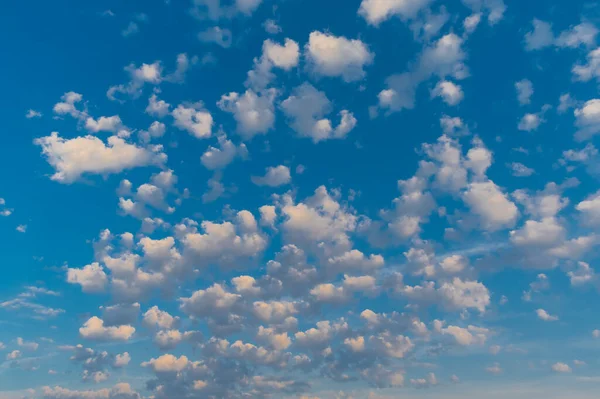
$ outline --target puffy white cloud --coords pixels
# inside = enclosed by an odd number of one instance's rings
[[[123,128],[122,122],[119,116],[115,115],[116,116],[106,117],[103,116],[97,119],[97,120],[91,117],[88,117],[85,122],[85,129],[89,131],[94,133],[103,132],[109,132],[116,133]]]
[[[278,92],[274,89],[264,91],[259,94],[254,92],[252,89],[249,89],[241,95],[235,92],[223,95],[217,104],[220,109],[226,112],[232,113],[237,123],[237,131],[245,140],[249,140],[259,134],[265,134],[273,128],[275,122],[274,101]]]
[[[595,273],[594,269],[592,269],[588,263],[581,261],[577,263],[577,268],[572,271],[569,271],[567,274],[570,279],[571,286],[579,286],[584,285],[595,280]]]
[[[357,217],[346,209],[331,196],[326,187],[321,186],[315,190],[314,195],[307,198],[302,202],[295,204],[291,198],[286,196],[281,208],[281,213],[285,220],[282,226],[289,239],[297,245],[305,244],[312,248],[314,244],[322,249],[326,243],[343,251],[339,254],[350,250],[350,238],[348,234],[357,228]]]
[[[214,43],[224,48],[230,48],[232,41],[232,34],[230,30],[226,28],[222,28],[218,26],[214,26],[206,29],[198,33],[198,38],[201,42],[210,43]]]
[[[534,19],[532,23],[533,25],[533,30],[525,34],[525,47],[528,51],[537,50],[547,47],[553,44],[554,40],[554,35],[552,31],[552,25],[544,21],[538,19]]]
[[[538,114],[530,113],[526,113],[521,119],[518,125],[518,130],[526,131],[530,132],[538,129],[542,122],[544,122],[543,118]]]
[[[145,110],[146,113],[152,116],[155,116],[159,118],[163,118],[170,113],[170,104],[169,104],[163,100],[158,99],[157,94],[153,94],[149,99],[148,105]]]
[[[600,133],[600,99],[593,99],[586,102],[581,108],[577,108],[574,112],[576,120],[576,125],[579,129],[575,135],[575,139],[579,141],[587,140]]]
[[[581,45],[590,46],[594,45],[596,41],[596,37],[600,31],[592,24],[587,22],[583,22],[562,32],[556,39],[556,46],[574,48],[581,46]]]
[[[130,83],[111,86],[106,93],[109,99],[115,101],[121,101],[117,97],[118,94],[122,94],[134,98],[138,98],[142,93],[142,89],[145,84],[159,85],[163,80],[163,69],[162,64],[158,61],[151,64],[143,63],[140,67],[136,67],[135,64],[130,64],[123,69],[130,75]]]
[[[468,127],[464,123],[462,119],[458,117],[450,117],[444,114],[440,119],[440,125],[444,133],[444,134],[452,136],[453,135],[463,135],[468,134]]]
[[[514,230],[510,232],[510,238],[513,243],[518,246],[534,246],[538,247],[551,246],[563,240],[565,235],[565,229],[554,217],[548,217],[543,219],[540,221],[530,220],[526,221],[524,226],[519,230]]]
[[[257,334],[257,338],[266,342],[275,350],[285,350],[290,346],[292,342],[287,333],[276,333],[274,329],[270,328],[266,328],[262,326],[260,326]]]
[[[269,86],[275,78],[273,71],[272,73],[273,68],[278,68],[288,71],[298,65],[300,54],[298,43],[293,40],[286,38],[283,45],[279,44],[268,39],[263,42],[261,57],[254,59],[254,64],[253,69],[249,71],[245,85],[251,88],[255,91],[260,92]]]
[[[80,94],[72,91],[64,94],[61,98],[62,101],[54,105],[53,112],[58,115],[69,115],[77,119],[81,119],[87,116],[86,112],[78,110],[75,105],[79,103],[83,100],[83,96]]]
[[[107,276],[102,267],[99,263],[95,262],[85,266],[81,269],[77,269],[69,268],[67,272],[67,282],[81,285],[83,292],[90,293],[94,293],[103,292],[108,282]]]
[[[362,0],[358,13],[369,23],[373,25],[377,25],[393,16],[397,16],[403,19],[409,19],[415,17],[417,13],[427,7],[433,0]]]
[[[154,372],[161,373],[179,372],[185,369],[191,363],[186,356],[181,356],[178,358],[170,354],[166,354],[154,359],[153,357],[151,360],[141,363],[142,367],[148,367],[152,368]]]
[[[576,205],[576,209],[582,214],[582,220],[584,224],[591,225],[596,225],[600,224],[600,191],[589,196],[583,201]]]
[[[212,115],[206,110],[204,108],[201,102],[190,104],[180,104],[171,112],[174,119],[174,126],[187,132],[198,139],[202,139],[210,137],[212,133],[213,121]]]
[[[572,67],[572,71],[575,76],[577,80],[586,82],[594,78],[600,81],[600,48],[590,51],[587,56],[587,64],[578,64]]]
[[[157,306],[153,306],[144,314],[143,319],[144,324],[149,328],[153,328],[157,327],[161,329],[169,330],[176,326],[179,320],[179,318],[171,316],[168,312],[160,310]]]
[[[490,25],[493,25],[501,20],[503,17],[506,7],[504,0],[462,0],[462,2],[474,12],[477,13],[488,13],[488,21]]]
[[[539,50],[547,47],[554,46],[561,48],[575,48],[584,45],[589,47],[595,43],[595,39],[599,31],[595,26],[589,23],[583,22],[562,32],[557,37],[553,32],[551,23],[546,22],[535,18],[532,23],[533,30],[525,34],[525,47],[527,51]]]
[[[160,138],[165,134],[166,130],[166,126],[163,122],[154,121],[147,130],[138,132],[138,135],[143,142],[148,142],[155,138]]]
[[[466,53],[463,48],[464,39],[453,33],[449,33],[423,49],[417,60],[408,72],[389,76],[386,80],[387,89],[382,90],[378,96],[379,108],[387,109],[391,112],[414,108],[416,91],[419,85],[434,75],[442,79],[451,76],[458,80],[462,80],[468,76],[468,70],[464,63]]]
[[[316,328],[311,328],[305,331],[300,331],[295,334],[296,342],[302,346],[322,348],[328,344],[328,343],[337,333],[345,331],[348,329],[347,323],[342,321],[340,322],[320,321],[316,323]]]
[[[452,106],[456,105],[461,102],[464,97],[464,94],[461,87],[450,81],[445,81],[445,80],[437,83],[431,94],[432,97],[441,97],[448,105]]]
[[[44,115],[42,113],[33,109],[29,109],[26,114],[25,117],[28,119],[40,118]]]
[[[94,316],[84,323],[84,324],[79,330],[80,335],[84,338],[92,340],[107,341],[128,341],[135,332],[135,328],[129,325],[114,326],[106,327],[103,320],[95,316]]]
[[[564,363],[559,362],[554,364],[551,367],[554,372],[561,373],[571,373],[571,371],[572,371],[570,366]]]
[[[464,346],[475,345],[482,345],[486,343],[487,338],[490,333],[488,329],[478,327],[470,325],[466,328],[451,325],[447,327],[442,327],[443,324],[437,320],[433,323],[436,331],[442,334],[451,336],[457,344]]]
[[[131,358],[128,352],[124,352],[123,354],[117,354],[115,358],[114,365],[114,367],[119,368],[125,367],[126,366],[130,363],[131,359]]]
[[[42,152],[51,166],[55,169],[55,173],[51,176],[52,180],[68,184],[80,179],[83,175],[90,174],[106,175],[119,173],[127,169],[152,165],[162,165],[167,159],[160,146],[145,148],[130,144],[115,135],[108,138],[107,143],[94,136],[85,136],[68,139],[60,137],[56,131],[49,136],[43,137],[34,140],[35,144],[42,147]]]
[[[386,357],[401,359],[414,348],[414,345],[410,338],[402,335],[393,335],[388,330],[376,336],[371,336],[369,339],[369,345],[378,353]]]
[[[365,76],[364,67],[372,63],[374,56],[363,42],[357,39],[348,39],[342,36],[338,37],[331,34],[314,31],[309,36],[309,41],[305,47],[305,56],[307,60],[309,68],[314,74],[331,77],[341,77],[344,81],[349,82],[361,79]]]
[[[560,319],[556,316],[549,314],[546,310],[542,309],[537,309],[536,312],[538,318],[544,321],[556,321]]]
[[[299,312],[295,303],[284,301],[272,301],[268,302],[260,301],[255,301],[253,305],[252,311],[257,318],[265,322],[271,322],[282,321]]]
[[[247,149],[244,144],[236,145],[224,135],[219,135],[218,140],[219,148],[210,146],[201,156],[201,162],[207,169],[212,170],[223,169],[232,162],[237,156],[244,157],[247,155]]]
[[[339,113],[340,117],[340,123],[334,128],[330,119],[324,117],[331,112],[332,105],[330,101],[323,92],[319,91],[309,83],[305,83],[294,89],[293,94],[281,103],[281,108],[290,120],[290,126],[298,133],[302,136],[311,138],[315,143],[326,140],[333,139],[343,139],[356,126],[357,121],[353,114],[347,110],[343,110]]]
[[[533,95],[534,91],[532,82],[527,79],[522,80],[515,83],[515,87],[517,92],[517,98],[520,105],[530,104],[531,100],[531,96]]]
[[[187,314],[197,317],[209,316],[218,313],[228,311],[234,306],[239,299],[240,295],[229,293],[219,284],[214,284],[214,285],[204,290],[199,290],[193,293],[191,297],[187,298],[180,298],[181,304],[181,310]]]
[[[469,206],[472,212],[480,218],[483,229],[493,231],[508,227],[512,227],[515,223],[519,214],[518,209],[514,203],[509,200],[509,199],[494,182],[488,180],[483,182],[473,182],[469,184],[467,191],[464,192],[463,197],[464,202]]]
[[[279,186],[289,184],[291,181],[291,176],[290,171],[288,167],[283,165],[272,167],[268,167],[264,176],[252,176],[252,182],[257,185],[260,186],[278,187]]]

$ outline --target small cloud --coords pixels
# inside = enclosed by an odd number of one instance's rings
[[[41,112],[31,109],[29,109],[26,114],[26,117],[27,119],[40,118],[43,116]]]
[[[27,229],[27,225],[23,224],[22,225],[18,225],[16,229],[18,232],[25,233]]]
[[[127,37],[138,33],[139,31],[139,27],[137,23],[133,21],[131,21],[128,25],[122,32],[122,36]]]

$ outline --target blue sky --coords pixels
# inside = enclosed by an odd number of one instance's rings
[[[0,19],[5,133],[0,151],[0,254],[0,398],[93,399],[283,398],[287,399],[504,398],[592,399],[600,388],[600,322],[597,318],[600,209],[598,138],[600,134],[600,61],[598,4],[594,1],[432,0],[178,0],[74,2],[64,1],[5,4]]]

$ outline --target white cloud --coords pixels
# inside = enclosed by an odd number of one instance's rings
[[[463,48],[464,39],[453,33],[449,33],[423,49],[417,60],[407,72],[389,76],[386,80],[387,89],[382,90],[378,96],[379,108],[387,109],[391,112],[414,108],[416,91],[419,85],[433,76],[444,79],[450,76],[457,80],[462,80],[469,75],[468,69],[464,63],[466,53]]]
[[[72,183],[87,174],[95,174],[106,175],[119,173],[124,170],[138,167],[154,165],[162,165],[166,160],[166,156],[162,151],[162,147],[158,146],[146,148],[127,143],[124,139],[114,136],[108,138],[107,143],[94,136],[84,136],[71,139],[64,139],[54,132],[49,136],[43,137],[34,140],[35,144],[40,146],[50,165],[54,167],[55,172],[50,179],[67,184]]]
[[[525,34],[525,47],[527,51],[539,50],[547,47],[554,46],[561,48],[576,48],[582,46],[590,47],[595,44],[595,39],[599,31],[595,26],[587,22],[583,22],[562,32],[557,37],[553,32],[551,24],[547,22],[537,19],[532,20],[533,30]]]
[[[554,40],[554,35],[552,31],[552,25],[546,22],[536,19],[534,19],[532,23],[533,25],[533,30],[529,32],[525,35],[525,46],[528,51],[537,50],[547,47],[553,44]]]
[[[124,127],[120,118],[118,115],[108,117],[103,116],[97,119],[97,120],[91,117],[88,117],[85,122],[85,129],[89,131],[94,133],[103,132],[109,132],[116,133]]]
[[[463,22],[463,27],[465,30],[467,34],[473,33],[481,21],[481,14],[479,13],[475,13],[465,18]]]
[[[61,98],[62,101],[54,105],[53,112],[58,115],[69,115],[76,119],[80,119],[86,116],[86,113],[77,109],[75,105],[79,103],[83,100],[83,96],[80,94],[72,91],[64,94]]]
[[[571,367],[568,365],[567,364],[558,362],[552,365],[552,369],[554,372],[561,373],[571,373]]]
[[[226,112],[232,113],[237,123],[237,132],[241,135],[243,139],[248,140],[259,134],[265,134],[274,127],[275,120],[274,101],[278,92],[274,89],[266,90],[259,94],[250,89],[241,95],[236,92],[232,92],[222,96],[217,104],[220,109]]]
[[[550,314],[546,311],[543,309],[537,309],[536,312],[538,318],[544,321],[555,321],[559,320],[559,318]]]
[[[94,316],[84,323],[84,325],[78,330],[81,336],[86,339],[102,341],[128,341],[135,332],[135,328],[129,325],[114,326],[106,327],[103,320],[95,316]]]
[[[397,16],[403,19],[409,19],[415,17],[417,13],[427,7],[433,0],[362,0],[358,12],[370,25],[377,25],[393,16]]]
[[[573,66],[572,70],[573,74],[577,80],[581,81],[586,82],[594,78],[600,81],[600,48],[590,51],[587,56],[587,64],[577,64]]]
[[[202,139],[210,137],[212,133],[213,121],[212,115],[206,110],[201,102],[190,104],[180,104],[171,112],[174,119],[174,126],[182,130],[186,131],[191,135],[199,139]]]
[[[431,93],[432,97],[441,97],[448,105],[452,106],[456,105],[461,102],[464,97],[464,94],[461,87],[450,81],[439,81]]]
[[[272,19],[267,19],[263,24],[263,26],[266,32],[270,34],[277,34],[282,32],[282,28],[277,24],[277,22]]]
[[[518,177],[527,177],[533,175],[536,171],[531,168],[530,168],[523,164],[518,162],[514,162],[509,164],[509,167],[513,176]]]
[[[43,116],[41,112],[31,109],[29,109],[26,114],[26,117],[27,119],[40,118]]]
[[[193,15],[200,19],[207,19],[216,20],[228,18],[232,18],[241,14],[244,16],[249,16],[253,14],[263,1],[261,0],[235,0],[231,2],[226,2],[223,5],[221,0],[192,0],[192,6],[191,11]]]
[[[472,212],[480,218],[483,228],[488,230],[493,231],[508,227],[512,227],[516,222],[518,215],[518,208],[508,198],[494,182],[490,181],[474,182],[470,183],[467,191],[463,194],[463,198],[466,204],[470,207]]]
[[[600,225],[600,191],[591,195],[583,201],[577,204],[576,208],[582,215],[582,220],[584,224],[589,225]]]
[[[174,328],[178,322],[179,318],[171,316],[168,312],[162,311],[156,306],[154,306],[145,313],[143,317],[143,321],[146,326],[150,328],[159,327],[157,328],[168,330]]]
[[[527,131],[529,132],[537,130],[540,125],[544,121],[540,115],[541,114],[526,113],[521,119],[518,125],[518,129],[523,131]]]
[[[469,133],[468,128],[464,123],[462,119],[458,117],[450,117],[444,114],[440,119],[440,125],[444,133],[444,134],[452,136],[453,135],[465,135]]]
[[[218,140],[219,148],[210,146],[201,156],[201,162],[208,170],[216,170],[225,168],[228,165],[238,156],[243,157],[247,156],[247,149],[244,144],[236,145],[224,135],[219,135]]]
[[[162,64],[158,61],[151,64],[143,63],[140,67],[136,67],[135,64],[130,64],[123,69],[130,75],[130,83],[111,86],[106,93],[109,99],[115,101],[121,101],[116,95],[121,94],[134,98],[138,98],[142,93],[142,89],[146,83],[147,84],[158,85],[164,80]]]
[[[81,269],[77,269],[69,268],[67,272],[67,282],[81,285],[83,292],[90,293],[96,293],[103,292],[108,282],[107,276],[102,267],[99,263],[95,262],[88,265]]]
[[[145,110],[145,112],[152,116],[155,116],[159,118],[163,118],[170,113],[170,105],[163,100],[159,100],[156,94],[152,94],[152,95],[149,99],[148,105]]]
[[[562,32],[556,39],[556,45],[560,47],[566,47],[575,48],[582,45],[587,46],[593,46],[596,41],[596,37],[599,31],[593,24],[587,22],[583,22],[575,26],[570,27],[569,29]]]
[[[462,2],[474,12],[479,13],[488,13],[488,22],[491,26],[500,21],[503,17],[506,7],[504,0],[462,0]]]
[[[287,184],[291,183],[291,175],[288,166],[280,165],[275,167],[270,167],[266,169],[266,174],[263,176],[252,176],[252,182],[259,186],[263,186],[276,187]]]
[[[342,36],[338,37],[330,34],[314,31],[309,35],[309,41],[305,47],[305,56],[310,70],[317,75],[332,77],[340,77],[347,82],[355,81],[363,78],[365,75],[364,67],[372,63],[374,56],[363,42],[357,39],[348,39]]]
[[[310,137],[315,143],[326,140],[333,139],[343,139],[356,126],[357,121],[353,114],[347,110],[343,110],[339,113],[340,117],[340,123],[334,128],[330,119],[324,117],[331,112],[332,105],[330,101],[323,92],[319,91],[309,83],[305,83],[294,89],[293,94],[281,103],[281,107],[286,115],[290,120],[290,126],[303,137]]]
[[[198,34],[198,39],[203,42],[208,43],[214,43],[224,48],[229,48],[232,43],[232,34],[230,30],[225,28],[221,28],[217,26],[208,28]]]
[[[261,58],[255,58],[253,69],[249,71],[247,75],[246,86],[257,92],[263,91],[271,84],[275,77],[274,73],[272,72],[273,68],[279,68],[285,71],[289,71],[297,65],[299,61],[300,53],[298,43],[293,40],[286,38],[283,45],[279,44],[268,39],[263,42]]]
[[[533,85],[530,80],[524,79],[514,84],[517,92],[517,97],[520,105],[530,104],[531,100],[531,96],[532,96],[534,92]]]
[[[575,139],[578,141],[590,140],[594,135],[600,134],[600,99],[593,99],[586,102],[581,108],[577,108],[574,112],[576,120],[576,125],[579,129],[575,135]]]

